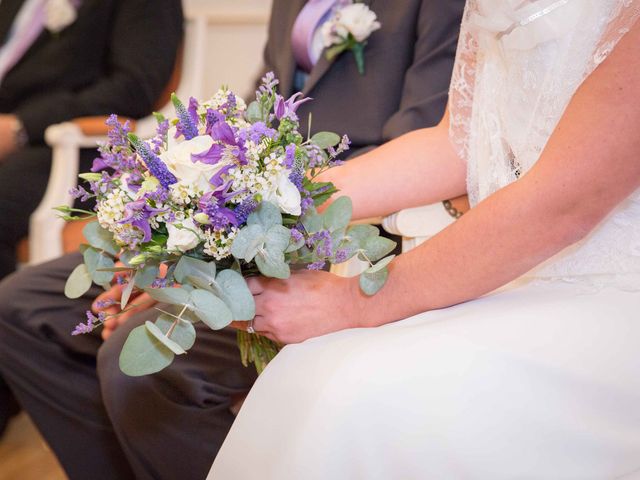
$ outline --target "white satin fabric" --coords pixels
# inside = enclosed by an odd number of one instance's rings
[[[581,244],[561,253],[531,274],[486,297],[453,307],[426,313],[378,328],[343,331],[286,347],[258,379],[212,467],[209,480],[317,480],[520,479],[587,480],[640,478],[640,193],[635,192]],[[576,89],[607,55],[640,15],[640,0],[470,0],[465,14],[451,93],[451,136],[469,167],[469,187],[474,203],[515,180],[533,166]]]

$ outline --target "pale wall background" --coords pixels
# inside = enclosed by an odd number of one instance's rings
[[[252,92],[254,79],[260,72],[262,61],[262,53],[267,34],[266,30],[272,0],[184,0],[185,9],[196,17],[203,11],[210,12],[215,19],[208,24],[205,57],[203,91],[205,96],[212,94],[221,85],[227,85],[239,94],[246,97],[248,93]]]

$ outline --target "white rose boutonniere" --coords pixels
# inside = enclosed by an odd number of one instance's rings
[[[377,16],[366,4],[348,1],[337,8],[333,17],[322,26],[322,35],[327,57],[330,60],[346,50],[351,50],[354,55],[359,73],[364,75],[364,49],[368,39],[372,33],[381,28],[381,23],[377,20]]]
[[[48,0],[45,5],[45,18],[44,22],[47,30],[54,34],[58,33],[76,21],[77,17],[77,9],[79,2],[74,2],[71,0]]]

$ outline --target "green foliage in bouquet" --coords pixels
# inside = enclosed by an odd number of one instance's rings
[[[395,243],[379,236],[378,228],[368,225],[351,225],[352,203],[348,197],[337,198],[322,214],[315,210],[337,192],[332,184],[315,180],[322,172],[341,163],[337,157],[349,147],[347,138],[323,131],[305,139],[300,133],[296,109],[305,100],[296,96],[286,100],[276,93],[276,79],[266,76],[255,101],[248,106],[226,88],[219,91],[210,101],[200,104],[192,98],[187,107],[174,97],[177,118],[168,120],[160,116],[157,136],[148,141],[140,140],[114,118],[110,120],[112,130],[91,173],[82,176],[89,184],[89,191],[79,186],[74,195],[97,200],[95,213],[62,208],[61,212],[71,219],[77,213],[98,218],[83,230],[89,245],[82,245],[83,263],[74,270],[67,281],[65,295],[79,299],[94,283],[108,289],[115,279],[123,285],[120,307],[124,313],[134,306],[137,296],[143,291],[160,303],[158,319],[133,329],[122,349],[119,366],[126,375],[137,376],[154,373],[170,365],[176,355],[186,355],[197,339],[194,324],[200,322],[217,331],[235,322],[249,321],[255,316],[255,303],[245,278],[258,275],[286,280],[294,268],[320,269],[357,257],[370,264],[359,280],[362,292],[373,296],[385,283]],[[281,347],[261,335],[238,331],[238,343],[243,364],[253,363],[260,373]],[[73,334],[88,333],[109,318],[103,313],[96,316],[88,312],[87,321],[77,326]]]

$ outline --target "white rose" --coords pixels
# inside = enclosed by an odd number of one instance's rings
[[[57,33],[73,23],[77,18],[77,13],[75,8],[69,0],[48,0],[45,6],[45,25],[48,30],[53,33]]]
[[[167,247],[168,251],[179,251],[183,253],[196,247],[200,242],[200,238],[197,234],[198,229],[192,219],[189,218],[175,225],[167,223],[168,238],[167,243]]]
[[[377,16],[367,5],[360,3],[355,3],[344,7],[338,11],[335,18],[336,32],[340,32],[341,27],[348,30],[358,42],[362,42],[368,38],[373,32],[379,29],[381,25],[377,20]]]
[[[264,199],[277,205],[283,213],[285,213],[297,216],[301,215],[301,196],[297,187],[289,179],[290,172],[286,170],[278,175],[276,186],[273,190],[264,195]]]
[[[175,175],[179,182],[189,185],[195,186],[198,190],[206,193],[212,189],[212,185],[208,182],[220,169],[226,165],[226,162],[221,161],[214,165],[206,164],[202,162],[192,162],[192,155],[204,153],[210,149],[214,142],[212,138],[208,135],[198,136],[192,139],[179,142],[174,139],[175,133],[175,127],[168,132],[169,139],[167,151],[161,154],[160,157],[167,166],[170,171]]]

